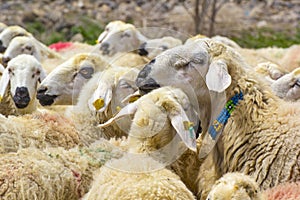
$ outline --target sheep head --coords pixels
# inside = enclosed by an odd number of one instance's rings
[[[98,39],[100,51],[102,55],[105,55],[112,56],[119,52],[127,52],[135,50],[144,42],[147,40],[146,37],[141,34],[132,24],[127,24],[119,21],[116,21],[109,23],[106,27],[104,32],[100,35]]]
[[[24,54],[16,57],[9,62],[7,68],[5,69],[1,78],[0,85],[1,86],[0,91],[0,98],[1,100],[10,82],[10,92],[15,104],[17,108],[23,109],[27,107],[30,103],[35,101],[37,86],[37,82],[41,82],[46,76],[46,74],[41,65],[33,56]]]
[[[27,32],[26,30],[19,26],[10,26],[6,28],[0,33],[0,53],[6,52],[5,51],[8,46],[10,42],[14,37],[21,36],[28,36],[33,37],[31,33]]]
[[[196,113],[187,96],[182,90],[170,87],[162,87],[149,93],[149,94],[143,96],[134,102],[122,108],[118,114],[99,127],[104,127],[109,125],[116,120],[128,115],[134,114],[134,116],[129,133],[129,140],[130,146],[139,148],[139,146],[144,144],[146,147],[145,151],[153,150],[161,148],[169,143],[176,133],[188,148],[196,152],[196,137],[193,125],[197,125]],[[145,145],[145,141],[148,141],[149,146]]]
[[[95,72],[101,71],[111,66],[106,62],[99,56],[95,54],[78,54],[74,56],[54,69],[41,84],[38,90],[37,98],[43,106],[55,104],[65,105],[69,105],[73,103],[73,100],[77,100],[79,94],[83,85],[92,77]]]

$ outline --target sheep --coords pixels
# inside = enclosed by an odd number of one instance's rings
[[[58,114],[49,112],[39,112],[20,116],[10,116],[7,118],[1,115],[0,116],[0,123],[1,121],[0,130],[0,153],[15,152],[19,149],[29,147],[33,147],[43,149],[50,146],[55,147],[59,146],[64,148],[69,149],[77,145],[81,144],[79,134],[75,128],[72,122],[64,117]]]
[[[144,56],[145,56],[150,59],[152,59],[156,57],[157,55],[166,50],[182,44],[182,41],[178,39],[168,36],[169,37],[164,37],[156,39],[148,40],[139,47],[138,51],[139,55]]]
[[[93,144],[89,147],[80,147],[78,146],[68,150],[61,148],[49,148],[42,150],[34,148],[30,148],[22,149],[15,153],[9,153],[0,155],[1,164],[0,169],[0,176],[1,182],[0,189],[1,198],[6,199],[29,199],[62,200],[66,199],[71,200],[76,200],[81,198],[84,194],[88,192],[92,179],[93,172],[104,164],[108,159],[120,157],[121,153],[116,150],[107,140],[99,140],[98,142]]]
[[[85,53],[80,53],[82,54],[77,54],[63,63],[56,67],[41,83],[37,91],[37,98],[42,106],[55,105],[69,105],[76,104],[76,101],[83,85],[92,77],[95,72],[101,71],[112,66],[108,63],[97,54]]]
[[[296,68],[296,69],[289,73],[284,75],[283,76],[279,78],[271,84],[271,87],[274,93],[281,98],[288,101],[297,101],[300,97],[300,68]]]
[[[32,55],[40,62],[41,62],[46,69],[47,73],[48,73],[53,70],[54,67],[63,62],[63,58],[57,53],[46,46],[42,43],[37,40],[33,37],[23,36],[19,36],[12,39],[3,55],[3,64],[7,64],[7,62],[18,55],[23,54],[27,54]]]
[[[289,71],[291,71],[299,67],[300,67],[300,55],[299,57],[300,51],[300,45],[293,45],[287,49],[286,52],[280,61],[281,66],[283,66]]]
[[[5,69],[3,65],[0,63],[0,72],[2,76],[2,72],[3,73]]]
[[[42,81],[46,77],[46,73],[41,65],[33,56],[24,54],[16,57],[9,62],[7,67],[4,71],[0,81],[0,100],[1,104],[0,113],[6,115],[11,114],[15,114],[17,115],[22,114],[31,113],[37,109],[36,93],[37,87],[37,83]]]
[[[192,124],[197,125],[198,121],[196,120],[194,109],[196,109],[188,98],[187,95],[180,90],[175,88],[165,87],[166,88],[161,88],[141,97],[137,100],[121,109],[119,113],[99,127],[106,127],[122,117],[132,114],[134,114],[127,140],[123,140],[121,147],[130,153],[146,154],[166,165],[178,175],[191,191],[195,190],[195,182],[200,164],[196,151],[196,136]],[[197,146],[199,150],[201,146],[201,140],[197,140]],[[180,143],[181,139],[185,145]],[[192,121],[188,119],[193,119]]]
[[[120,146],[123,149],[129,151],[122,158],[109,162],[96,173],[96,179],[86,199],[98,199],[103,198],[114,199],[117,197],[120,199],[194,199],[192,194],[175,173],[163,167],[169,164],[185,153],[187,147],[193,151],[196,151],[196,135],[192,125],[197,123],[190,121],[194,116],[193,108],[186,94],[179,89],[169,87],[165,87],[155,90],[148,94],[141,97],[137,100],[121,109],[119,113],[105,123],[100,125],[100,127],[106,127],[116,120],[127,115],[134,114],[133,120],[129,132],[128,139],[123,139]],[[131,187],[127,187],[131,183],[135,183],[138,185]],[[112,180],[117,187],[112,187]],[[187,166],[181,166],[185,171]],[[188,164],[193,165],[195,162]],[[196,154],[193,158],[197,158]]]
[[[72,119],[73,122],[80,135],[80,139],[84,144],[88,145],[100,138],[122,137],[126,135],[126,131],[129,127],[130,121],[127,120],[120,124],[114,126],[101,129],[96,126],[100,123],[104,123],[109,119],[122,107],[127,104],[121,102],[125,97],[135,92],[137,89],[134,85],[134,81],[139,71],[136,69],[121,67],[114,67],[95,74],[93,78],[83,86],[82,90],[78,98],[77,103],[74,107],[69,108],[66,112],[66,116]]]
[[[145,199],[149,200],[160,199],[178,199],[182,200],[195,199],[191,191],[190,192],[177,175],[165,168],[158,162],[149,157],[143,157],[133,158],[133,156],[125,156],[119,159],[114,159],[108,162],[94,173],[94,181],[89,192],[82,198],[85,200],[98,200],[105,199],[109,200],[116,199],[124,200],[139,199]],[[121,167],[132,170],[130,172],[118,170]]]
[[[260,190],[258,185],[250,176],[242,174],[243,173],[234,172],[236,173],[228,173],[224,175],[218,180],[216,182],[213,186],[211,191],[210,191],[206,200],[221,200],[219,199],[226,200],[266,200],[265,196],[264,196]]]
[[[19,26],[7,26],[0,34],[0,53],[4,53],[10,42],[14,37],[20,36],[24,36],[33,37],[31,33],[30,33],[26,30],[23,28]]]
[[[199,114],[203,131],[203,136],[211,137],[216,143],[199,169],[197,198],[205,199],[213,183],[224,174],[228,172],[242,172],[253,177],[262,189],[265,189],[286,181],[299,181],[300,177],[299,162],[299,139],[300,123],[299,119],[300,111],[298,104],[283,101],[272,92],[270,87],[256,78],[239,54],[232,49],[220,43],[208,39],[204,39],[187,45],[179,46],[164,52],[149,63],[141,70],[136,80],[136,84],[142,92],[148,92],[155,88],[173,83],[180,86],[189,85],[194,91],[197,97],[200,110]],[[223,106],[223,99],[217,98],[224,94],[227,107]],[[211,106],[215,105],[221,105],[220,109]]]
[[[104,32],[100,35],[98,39],[98,43],[100,44],[100,50],[102,55],[106,55],[111,56],[115,55],[118,52],[129,52],[135,50],[137,50],[139,46],[147,40],[147,38],[143,35],[136,29],[134,25],[126,23],[119,21],[111,21],[106,27]]]

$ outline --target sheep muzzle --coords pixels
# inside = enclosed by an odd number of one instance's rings
[[[23,108],[27,107],[30,101],[30,98],[28,89],[25,87],[17,87],[15,93],[14,98],[13,96],[13,100],[17,108]]]

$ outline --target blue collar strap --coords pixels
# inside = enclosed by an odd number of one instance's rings
[[[232,97],[226,104],[225,106],[217,118],[217,119],[214,120],[213,124],[209,127],[208,132],[215,141],[216,138],[220,133],[222,131],[228,120],[235,108],[239,101],[243,99],[243,93],[241,92]]]

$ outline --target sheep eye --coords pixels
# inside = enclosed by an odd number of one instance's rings
[[[38,75],[40,75],[41,72],[39,70],[35,73]]]
[[[130,34],[128,33],[123,33],[121,36],[121,38],[126,37],[130,37]]]
[[[168,47],[164,45],[160,46],[163,51],[164,49],[164,51],[168,49]]]
[[[124,80],[121,80],[120,83],[120,88],[131,88],[131,85]]]
[[[298,79],[295,84],[296,85],[299,87],[300,87],[300,79]]]
[[[33,79],[35,76],[35,74],[33,74],[32,77]]]
[[[14,74],[14,73],[12,69],[10,67],[8,70],[9,74],[15,75]]]
[[[93,73],[94,73],[94,69],[91,67],[82,67],[84,68],[80,69],[79,73],[86,79],[90,79],[91,78]]]

